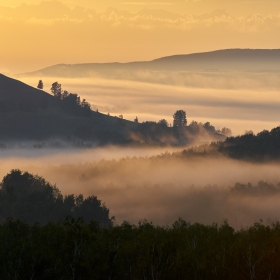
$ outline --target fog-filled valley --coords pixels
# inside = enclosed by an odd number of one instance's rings
[[[51,67],[41,71],[19,76],[21,81],[34,87],[42,80],[45,92],[49,93],[55,82],[65,91],[77,94],[90,103],[93,118],[77,117],[77,125],[91,131],[78,134],[75,129],[73,140],[69,141],[69,129],[64,131],[65,122],[61,121],[61,126],[55,129],[62,132],[62,137],[39,138],[10,139],[4,139],[1,143],[1,177],[13,169],[18,169],[42,176],[49,182],[58,186],[63,195],[73,194],[94,195],[106,204],[118,224],[125,220],[135,223],[143,218],[161,225],[170,225],[179,217],[191,222],[209,224],[226,220],[237,229],[248,226],[261,219],[268,224],[279,219],[277,201],[279,197],[278,186],[280,179],[278,174],[279,162],[278,128],[279,122],[279,103],[278,92],[280,88],[278,73],[274,68],[261,70],[261,63],[254,72],[251,63],[241,61],[226,69],[214,69],[190,71],[171,69],[136,69],[127,70],[117,69],[110,71],[89,72],[83,77],[79,77],[78,72],[70,75],[67,71],[67,66]],[[172,127],[177,109],[183,109],[186,113],[186,129]],[[67,124],[69,128],[76,123],[70,117]],[[235,192],[235,188],[239,183],[243,186],[241,191]],[[105,134],[97,141],[92,135]],[[238,71],[237,64],[242,63],[245,68]],[[48,129],[57,124],[53,123],[45,123]],[[157,124],[158,120],[165,120],[164,126]],[[122,130],[120,140],[114,137]],[[58,122],[62,117],[59,113],[56,117]],[[63,117],[68,116],[71,112],[66,111]],[[270,60],[266,67],[274,65]],[[53,108],[48,114],[52,114],[56,112]],[[111,65],[95,66],[107,68]],[[106,134],[106,129],[111,132]]]
[[[246,227],[261,219],[268,224],[279,219],[279,186],[277,185],[280,181],[279,170],[279,163],[275,162],[256,163],[230,159],[220,155],[193,155],[185,156],[179,149],[168,152],[163,149],[129,149],[113,147],[109,148],[84,150],[39,150],[21,150],[2,153],[0,164],[2,177],[12,169],[18,169],[40,175],[53,184],[57,184],[63,195],[74,194],[95,195],[104,202],[110,210],[110,214],[115,216],[118,224],[125,220],[136,223],[143,218],[160,225],[171,224],[179,217],[191,222],[197,222],[208,224],[215,222],[220,223],[226,220],[235,228]],[[261,191],[246,191],[245,186],[243,191],[232,192],[236,183],[258,185],[259,180],[275,185],[275,192],[265,185]]]

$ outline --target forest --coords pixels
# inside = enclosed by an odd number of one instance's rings
[[[181,219],[174,222],[172,226],[157,226],[144,220],[135,225],[127,222],[111,227],[102,227],[94,222],[86,223],[80,219],[69,218],[59,223],[49,223],[45,225],[36,224],[30,225],[18,220],[8,220],[0,225],[0,266],[2,279],[149,279],[241,279],[279,279],[280,275],[279,263],[280,259],[280,224],[276,223],[270,226],[266,226],[259,222],[248,228],[236,231],[226,222],[220,224],[204,225],[196,223],[191,224]]]
[[[224,156],[230,158],[247,161],[260,162],[279,161],[280,155],[280,127],[276,127],[268,131],[269,130],[264,130],[256,134],[253,133],[253,131],[247,131],[242,135],[235,136],[231,136],[227,137],[224,141],[218,141],[207,144],[200,145],[196,146],[186,149],[180,153],[176,154],[176,156],[182,156],[186,157],[195,156]]]
[[[231,227],[227,221],[205,225],[198,223],[191,223],[179,218],[169,226],[159,226],[145,220],[140,220],[136,225],[125,220],[120,224],[114,224],[114,217],[109,218],[109,209],[94,196],[83,199],[82,195],[78,196],[70,195],[63,197],[58,188],[50,184],[42,177],[18,170],[12,170],[2,179],[0,195],[1,200],[0,249],[0,266],[2,279],[129,279],[273,279],[279,279],[280,275],[279,263],[280,259],[280,225],[278,221],[266,226],[262,220],[249,227],[238,229]],[[280,184],[274,185],[261,181],[256,185],[238,183],[229,190],[233,195],[272,195],[280,192]]]

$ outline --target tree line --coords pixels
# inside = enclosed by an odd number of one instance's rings
[[[223,139],[226,137],[231,136],[231,130],[225,127],[221,129],[217,129],[212,125],[208,122],[204,123],[193,121],[188,125],[187,124],[186,112],[183,110],[177,110],[173,116],[173,127],[171,127],[165,119],[162,119],[157,122],[153,121],[148,121],[140,123],[137,121],[138,124],[136,128],[132,130],[131,137],[132,135],[132,140],[142,144],[157,145],[170,145],[183,146],[187,144],[189,145],[196,141],[197,137],[201,136],[205,138],[212,138],[212,141],[216,140],[218,141]]]
[[[267,227],[261,221],[250,227],[236,230],[227,223],[206,225],[196,223],[192,224],[180,218],[170,226],[158,226],[143,219],[137,224],[132,224],[126,221],[119,225],[113,225],[113,219],[109,217],[109,209],[94,196],[84,199],[82,195],[70,195],[63,197],[57,187],[49,183],[42,177],[18,170],[13,170],[2,179],[0,194],[0,266],[2,279],[153,279],[218,279],[279,279],[280,275],[280,223],[276,222]],[[238,183],[229,190],[234,195],[272,195],[280,192],[280,184],[276,185],[261,181],[256,185]]]
[[[280,156],[280,127],[275,127],[271,131],[265,130],[255,134],[251,131],[244,132],[245,134],[234,137],[228,137],[225,141],[220,143],[219,151],[223,154],[232,158],[249,160],[258,161],[275,160],[279,160]]]
[[[247,229],[235,230],[226,222],[220,225],[215,224],[209,225],[191,224],[181,219],[177,220],[172,226],[156,226],[144,220],[135,225],[127,222],[108,228],[100,227],[96,222],[86,223],[80,219],[69,218],[59,223],[38,224],[30,225],[17,220],[8,220],[0,225],[0,266],[2,279],[122,279],[126,280],[145,279],[191,279],[211,280],[215,279],[252,280],[275,279],[280,279],[280,224],[276,223],[270,226],[265,226],[261,223],[257,223]]]
[[[62,90],[61,84],[54,82],[51,88],[52,95],[59,100],[63,100],[66,105],[67,106],[72,109],[76,106],[83,108],[86,111],[91,111],[91,105],[84,99],[80,102],[80,97],[76,94],[70,93],[66,90]],[[226,136],[231,136],[232,133],[230,129],[225,127],[221,129],[217,129],[212,125],[208,122],[204,123],[204,124],[196,122],[197,121],[192,121],[189,126],[191,132],[197,132],[202,129],[206,130],[210,133],[215,133],[222,134]],[[165,128],[170,127],[166,119],[162,119],[157,122],[151,121],[147,121],[140,123],[136,115],[134,122],[139,124],[143,124],[142,127],[140,125],[140,131],[144,131],[148,134],[150,129],[155,130],[154,128],[158,126],[160,128]],[[187,120],[186,111],[182,110],[177,110],[173,115],[173,128],[182,128],[187,126]],[[39,80],[37,88],[42,90],[44,86],[42,80]],[[120,119],[120,125],[124,126],[122,113],[118,118]],[[109,117],[111,115],[108,113]]]
[[[256,134],[251,131],[247,131],[242,135],[227,137],[225,140],[221,141],[212,142],[208,144],[204,144],[200,146],[190,148],[176,154],[176,156],[188,157],[197,156],[218,156],[223,155],[223,156],[240,160],[259,162],[279,161],[280,157],[280,127],[276,127],[268,131],[269,130],[264,130]]]
[[[91,106],[89,102],[87,102],[84,98],[81,102],[81,99],[79,95],[74,93],[70,93],[66,90],[62,90],[62,86],[58,82],[54,82],[50,90],[51,90],[53,96],[59,101],[62,106],[63,109],[69,113],[75,114],[83,116],[90,116],[91,114]],[[38,88],[40,83],[39,81]]]
[[[173,115],[173,127],[182,129],[185,128],[189,128],[190,131],[194,133],[199,131],[200,130],[204,130],[210,133],[214,133],[221,134],[227,136],[227,137],[232,135],[232,132],[230,128],[224,127],[221,129],[217,129],[212,125],[208,122],[204,123],[193,121],[187,126],[187,120],[186,111],[182,110],[177,110]],[[148,121],[142,123],[145,127],[151,126],[157,126],[162,128],[166,128],[170,126],[169,125],[166,119],[162,119],[157,122],[152,121]],[[139,123],[137,116],[134,121],[137,123]]]

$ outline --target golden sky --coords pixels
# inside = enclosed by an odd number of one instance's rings
[[[51,1],[29,0],[0,0],[0,73],[14,73],[31,71],[55,64],[62,63],[107,62],[117,61],[121,62],[141,60],[149,60],[168,55],[206,51],[229,48],[280,48],[280,1],[276,0],[187,0],[103,0],[69,0]]]

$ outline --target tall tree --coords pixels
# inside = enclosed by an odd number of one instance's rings
[[[42,90],[44,86],[42,80],[39,80],[37,87],[37,88]]]
[[[54,82],[52,85],[51,89],[50,89],[53,95],[58,98],[61,99],[62,93],[61,83],[60,85],[58,82]]]
[[[176,127],[182,127],[187,125],[186,112],[182,110],[178,110],[174,113],[173,118],[173,126]]]

